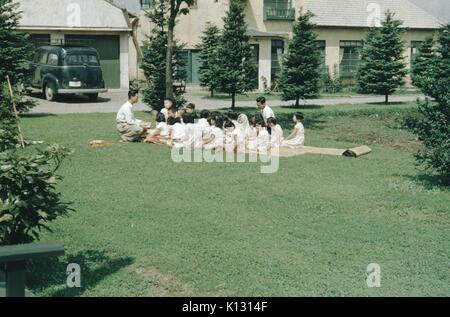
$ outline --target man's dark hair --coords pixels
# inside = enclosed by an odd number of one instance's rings
[[[137,96],[139,93],[140,92],[136,89],[130,89],[128,93],[128,99],[132,99],[130,98]]]
[[[256,101],[258,103],[265,104],[266,102],[266,98],[262,96],[261,96],[257,98]]]

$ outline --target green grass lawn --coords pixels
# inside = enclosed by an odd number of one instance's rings
[[[400,128],[399,122],[405,113],[415,108],[414,104],[391,105],[354,105],[330,107],[311,107],[304,109],[307,145],[344,148],[367,144],[374,150],[372,154],[356,159],[310,155],[281,159],[279,172],[272,174],[260,174],[261,163],[172,163],[168,148],[152,145],[119,143],[114,124],[115,114],[89,114],[27,117],[22,120],[26,138],[60,143],[76,150],[74,155],[64,163],[60,173],[64,178],[59,187],[65,200],[73,201],[74,213],[53,223],[53,233],[44,233],[42,240],[58,240],[66,247],[67,255],[58,259],[37,261],[30,265],[29,288],[38,295],[47,296],[323,296],[388,296],[449,295],[449,218],[450,194],[448,188],[439,185],[437,177],[423,175],[415,165],[414,154],[421,146],[412,135]],[[67,263],[79,263],[82,269],[82,289],[68,289],[65,285]],[[366,284],[366,268],[369,263],[378,263],[381,267],[381,288],[368,288]],[[104,139],[114,143],[110,148],[93,150],[89,148],[89,140]],[[284,125],[295,108],[274,108]],[[139,118],[147,119],[148,113],[138,113]]]

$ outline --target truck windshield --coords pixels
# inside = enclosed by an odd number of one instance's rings
[[[97,56],[89,54],[70,54],[66,55],[65,60],[66,65],[85,65],[85,64],[89,65],[98,66],[99,65],[99,61],[97,57]]]

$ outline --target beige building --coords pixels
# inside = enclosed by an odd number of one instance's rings
[[[260,90],[273,85],[281,66],[282,56],[286,48],[286,42],[292,35],[292,25],[300,10],[306,8],[315,14],[319,44],[323,50],[324,63],[332,73],[335,66],[342,78],[352,78],[356,73],[359,61],[357,50],[369,26],[378,25],[387,10],[392,10],[408,29],[404,37],[407,48],[404,54],[409,66],[418,45],[428,36],[432,35],[442,22],[408,0],[246,0],[246,20],[253,50],[259,69],[258,76],[255,80],[255,86]],[[229,6],[229,0],[197,0],[188,15],[180,17],[175,32],[176,39],[185,44],[184,54],[187,62],[188,84],[198,85],[199,52],[196,48],[207,22],[215,23],[219,28],[223,28],[223,18]],[[130,38],[130,79],[144,79],[139,69],[139,55],[135,45],[140,46],[152,28],[145,15],[145,11],[151,9],[153,0],[140,0],[134,13],[134,37]]]

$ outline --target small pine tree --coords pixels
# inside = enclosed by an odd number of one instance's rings
[[[27,66],[27,61],[31,60],[33,49],[33,47],[29,41],[29,34],[16,30],[19,24],[20,14],[18,10],[18,3],[7,0],[0,0],[0,78],[0,82],[4,82],[7,75],[8,75],[13,83],[21,83],[28,75]]]
[[[321,58],[320,50],[317,44],[317,35],[314,31],[315,25],[311,22],[311,18],[315,15],[309,11],[305,13],[300,12],[299,16],[293,27],[293,38],[289,41],[287,53],[285,55],[281,73],[279,79],[279,85],[282,92],[283,100],[296,100],[295,104],[298,108],[300,99],[315,97],[319,93],[321,73],[320,68],[321,62]]]
[[[18,134],[18,123],[13,112],[12,100],[7,83],[6,77],[9,76],[12,86],[15,100],[18,112],[22,113],[27,111],[35,105],[33,101],[23,99],[23,93],[18,91],[17,87],[27,79],[29,75],[26,65],[27,61],[31,59],[33,48],[28,39],[29,35],[17,30],[19,24],[20,14],[18,10],[18,3],[5,0],[0,0],[0,101],[0,151],[4,151],[16,147],[19,141]]]
[[[418,115],[407,117],[406,122],[407,127],[423,142],[425,149],[417,155],[418,161],[424,163],[427,168],[441,174],[444,178],[445,182],[450,183],[450,79],[450,24],[440,29],[438,40],[438,47],[432,57],[425,63],[420,75],[416,77],[417,84],[426,95],[434,98],[435,102],[426,101],[419,103]]]
[[[426,71],[429,66],[429,64],[435,56],[433,49],[435,43],[433,37],[429,37],[425,39],[425,40],[419,48],[416,56],[413,61],[412,66],[411,74],[412,79],[412,83],[416,86],[420,88],[419,86]]]
[[[217,55],[220,38],[220,31],[218,27],[213,24],[208,22],[205,30],[201,39],[201,44],[196,48],[200,49],[199,57],[200,61],[199,73],[200,85],[204,87],[208,87],[211,93],[211,97],[215,96],[214,95],[214,91],[218,85],[217,80],[219,72],[218,61]]]
[[[141,64],[141,68],[146,76],[148,86],[144,90],[144,101],[154,109],[159,111],[163,106],[164,99],[166,98],[166,68],[167,46],[167,30],[166,32],[168,5],[166,1],[160,0],[155,2],[154,9],[145,14],[150,20],[154,26],[151,34],[143,44],[143,59]],[[172,56],[173,72],[174,70],[173,79],[177,81],[181,81],[186,79],[185,63],[181,57],[181,52],[182,46],[175,42],[174,54]],[[179,88],[174,88],[174,105],[179,106],[184,105],[183,91]]]
[[[231,107],[234,108],[237,94],[249,91],[254,88],[254,79],[257,75],[257,66],[253,59],[251,47],[249,43],[250,38],[247,34],[247,25],[245,21],[245,2],[242,0],[231,0],[229,9],[224,20],[224,30],[220,40],[218,51],[218,59],[221,63],[218,63],[218,89],[231,95],[232,99],[232,103]]]
[[[405,30],[401,28],[402,22],[394,18],[395,14],[388,11],[383,22],[381,27],[371,27],[363,41],[361,53],[361,63],[357,75],[357,79],[360,93],[376,94],[385,95],[385,103],[389,103],[389,96],[398,88],[404,84],[404,79],[407,74],[406,66],[403,55],[405,45],[402,39]]]

